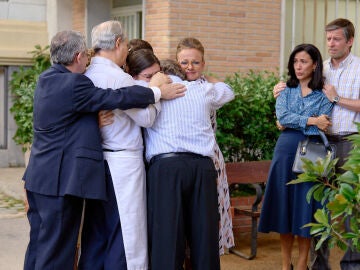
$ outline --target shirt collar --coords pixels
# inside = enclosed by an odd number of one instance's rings
[[[339,64],[339,68],[342,68],[346,66],[352,62],[354,57],[355,56],[351,53],[349,53],[349,55]],[[332,70],[333,67],[331,62],[331,58],[329,58],[328,61],[329,66]]]
[[[121,67],[120,67],[115,63],[111,60],[107,58],[100,56],[93,56],[91,60],[91,64],[103,64],[108,65],[114,68],[122,70]]]

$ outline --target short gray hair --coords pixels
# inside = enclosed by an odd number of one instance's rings
[[[112,21],[107,21],[93,27],[91,35],[92,41],[92,47],[95,51],[95,52],[102,49],[106,50],[110,50],[114,48],[116,43],[117,38],[120,38],[122,42],[123,41],[127,38],[123,30],[122,26],[120,22],[115,20],[110,20]]]
[[[66,66],[71,64],[74,60],[77,53],[86,52],[86,44],[85,39],[83,34],[79,32],[71,30],[59,31],[53,38],[52,37],[50,48],[51,61],[54,63],[62,64]]]

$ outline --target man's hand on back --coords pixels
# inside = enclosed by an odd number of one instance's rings
[[[155,86],[160,88],[161,94],[161,98],[164,99],[172,99],[184,96],[185,94],[186,88],[184,85],[176,83],[174,84],[173,85],[171,79],[166,75],[159,72],[154,75],[151,79],[149,85],[149,87]]]

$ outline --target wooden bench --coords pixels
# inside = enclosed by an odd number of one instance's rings
[[[261,185],[266,183],[269,170],[271,162],[269,159],[265,161],[254,161],[244,162],[226,163],[226,170],[229,187],[230,190],[238,189],[241,190],[242,185],[251,185],[255,189],[256,193],[256,197],[250,209],[239,206],[234,207],[234,216],[246,216],[251,217],[251,250],[250,255],[247,255],[234,248],[230,248],[229,251],[239,256],[250,260],[255,258],[257,250],[257,222],[260,215],[259,205],[262,199],[263,194],[263,190]]]

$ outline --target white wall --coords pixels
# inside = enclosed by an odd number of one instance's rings
[[[9,20],[30,21],[39,22],[46,21],[46,0],[9,0],[5,2],[3,1],[0,2],[0,20]]]
[[[48,34],[49,44],[52,37],[59,31],[72,29],[72,0],[47,0],[47,18]]]
[[[46,13],[47,0],[10,0],[6,1],[0,1],[0,35],[1,39],[0,46],[0,65],[9,66],[9,74],[2,72],[0,75],[0,86],[2,95],[0,97],[2,106],[1,109],[7,108],[8,109],[12,106],[11,95],[6,86],[5,80],[10,79],[10,74],[13,70],[13,66],[21,65],[29,62],[29,56],[28,52],[33,50],[35,44],[45,45],[47,41],[47,33],[46,22],[47,18]],[[2,135],[2,143],[5,141],[4,147],[0,148],[0,167],[17,166],[24,166],[24,156],[21,150],[21,147],[15,144],[12,138],[17,128],[12,115],[8,110],[0,113],[0,120],[4,124],[0,126]],[[3,102],[7,102],[6,106]]]

